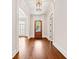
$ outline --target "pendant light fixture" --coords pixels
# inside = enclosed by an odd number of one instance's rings
[[[42,9],[41,10],[42,4],[42,0],[36,0],[36,11],[41,11]]]

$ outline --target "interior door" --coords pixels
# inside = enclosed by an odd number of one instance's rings
[[[36,20],[35,23],[35,38],[39,38],[38,39],[42,38],[42,21],[40,20]]]

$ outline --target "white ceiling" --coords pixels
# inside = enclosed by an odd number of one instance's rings
[[[36,4],[35,0],[19,0],[19,4],[20,2],[19,6],[21,4],[22,9],[26,8],[24,9],[27,10],[27,6],[29,8],[29,12],[32,14],[45,14],[48,10],[50,7],[50,3],[51,5],[52,0],[42,0],[42,10],[40,11],[36,11]],[[22,5],[23,5],[23,6],[22,7]]]
[[[36,11],[36,4],[35,0],[25,0],[30,9],[32,14],[41,14],[45,12],[46,11],[47,11],[48,6],[49,8],[50,0],[42,0],[42,10],[40,11]]]

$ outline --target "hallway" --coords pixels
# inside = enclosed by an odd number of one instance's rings
[[[48,39],[44,38],[40,39],[36,39],[32,38],[28,40],[27,38],[21,37],[20,36],[19,43],[19,53],[12,59],[67,59],[53,46],[52,45]]]
[[[67,27],[66,24],[66,5],[65,0],[61,1],[63,0],[13,0],[12,18],[13,19],[12,22],[12,58],[15,59],[67,59],[64,57],[67,57],[67,35],[66,30],[67,32],[66,27]],[[38,39],[35,39],[36,38]]]

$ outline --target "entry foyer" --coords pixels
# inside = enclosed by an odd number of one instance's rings
[[[13,9],[12,10],[13,14],[12,19],[13,19],[12,24],[12,30],[13,28],[12,33],[13,31],[12,36],[13,34],[12,39],[12,59],[66,59],[67,55],[67,46],[66,41],[67,43],[66,33],[67,29],[66,31],[66,0],[39,0],[13,0],[13,7],[12,5]]]

